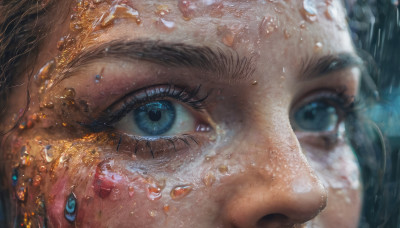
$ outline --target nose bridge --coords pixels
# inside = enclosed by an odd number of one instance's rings
[[[280,118],[279,124],[262,127],[254,127],[252,133],[248,134],[245,140],[248,143],[243,143],[235,150],[248,151],[245,153],[237,153],[245,168],[241,175],[233,184],[241,187],[228,199],[225,208],[227,218],[233,227],[270,227],[302,223],[312,218],[316,215],[325,207],[327,195],[326,191],[318,179],[309,165],[306,158],[302,152],[301,147],[289,124],[288,119]]]

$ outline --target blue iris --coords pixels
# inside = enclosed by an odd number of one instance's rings
[[[176,113],[174,105],[169,101],[155,101],[146,104],[134,110],[134,119],[138,127],[146,134],[151,136],[160,135],[170,130],[171,126],[175,123]]]
[[[77,200],[74,194],[72,192],[68,197],[66,203],[64,213],[66,219],[70,222],[71,222],[75,221],[76,217],[77,205]]]
[[[294,115],[294,119],[297,125],[301,130],[314,132],[329,131],[334,130],[336,126],[339,119],[338,115],[336,111],[336,108],[323,101],[314,101],[303,106],[296,111]]]

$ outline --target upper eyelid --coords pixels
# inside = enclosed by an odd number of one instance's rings
[[[95,132],[104,130],[104,128],[111,127],[111,125],[119,120],[132,110],[137,106],[147,102],[153,101],[157,99],[171,98],[182,102],[190,105],[197,110],[201,112],[205,101],[208,97],[209,93],[205,96],[201,98],[196,98],[196,95],[200,92],[201,84],[194,89],[185,91],[184,88],[177,87],[173,85],[167,85],[155,85],[136,90],[128,94],[116,101],[111,105],[97,118],[93,121],[89,123],[79,123],[84,126],[85,126]],[[149,95],[147,91],[150,89],[153,89],[153,95]],[[128,103],[129,107],[125,107]],[[158,94],[155,90],[154,89],[158,90]]]

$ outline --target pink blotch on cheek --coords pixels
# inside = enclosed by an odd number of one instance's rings
[[[124,181],[124,179],[121,175],[117,173],[112,170],[112,166],[114,163],[114,161],[106,160],[102,162],[97,166],[93,183],[94,190],[97,195],[102,198],[107,198],[111,193],[118,183],[120,183]]]
[[[61,226],[61,224],[67,222],[63,220],[64,216],[64,212],[66,196],[67,195],[66,190],[66,188],[67,178],[61,178],[57,180],[57,181],[52,187],[50,193],[50,197],[48,205],[48,213],[51,223],[55,226]]]

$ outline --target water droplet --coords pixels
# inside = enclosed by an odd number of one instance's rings
[[[255,79],[252,83],[252,85],[257,85],[258,83]]]
[[[324,13],[326,18],[329,20],[336,20],[334,19],[338,17],[338,13],[335,7],[331,5],[328,5]]]
[[[210,173],[207,173],[203,179],[203,184],[204,182],[205,186],[210,187],[213,185],[216,179],[213,173],[212,172],[208,172]]]
[[[178,7],[180,11],[182,14],[184,20],[191,20],[194,15],[194,11],[196,8],[196,6],[194,4],[187,0],[179,0],[178,5]]]
[[[158,26],[162,29],[166,31],[171,31],[175,29],[175,22],[171,21],[168,21],[163,18],[160,18],[157,23]]]
[[[304,19],[305,19],[310,22],[313,22],[317,20],[317,10],[315,5],[315,1],[313,0],[303,0],[303,6],[301,10],[300,11]]]
[[[130,19],[134,20],[138,25],[141,22],[139,12],[131,7],[127,5],[123,4],[117,4],[111,8],[109,13],[105,15],[101,21],[101,25],[102,27],[106,27],[114,23],[115,19]]]
[[[50,109],[54,108],[54,103],[50,101],[48,102],[43,104],[42,107]]]
[[[12,186],[15,187],[17,185],[18,181],[18,169],[16,168],[15,167],[12,171],[12,179],[11,177],[12,181]]]
[[[94,3],[97,4],[101,3],[105,0],[93,0]]]
[[[306,28],[305,21],[301,21],[300,23],[300,27],[301,29],[305,29]]]
[[[291,35],[286,28],[284,31],[284,35],[285,39],[289,39],[291,36]]]
[[[393,5],[398,6],[399,5],[399,1],[397,0],[391,0],[391,2]]]
[[[174,187],[170,193],[171,198],[175,200],[181,199],[186,196],[192,191],[193,187],[192,185],[180,185],[182,186],[178,186]]]
[[[50,145],[46,145],[43,150],[43,154],[42,155],[46,162],[49,163],[53,161],[54,157],[52,152],[51,151],[52,146]]]
[[[156,211],[152,210],[150,212],[149,210],[149,214],[151,217],[155,217],[157,215]]]
[[[168,6],[166,5],[158,5],[155,13],[157,13],[155,14],[161,17],[163,17],[170,13],[170,10]]]
[[[271,17],[264,17],[260,24],[259,29],[260,35],[264,36],[268,36],[274,32],[274,31],[278,29],[278,26],[277,21],[275,18]]]
[[[322,50],[323,44],[320,42],[316,42],[314,46],[314,52],[318,52]]]
[[[223,174],[227,173],[228,171],[228,167],[226,165],[222,165],[218,167],[219,172]]]
[[[165,213],[168,213],[170,209],[170,206],[167,204],[163,206],[163,209]]]
[[[66,204],[65,206],[64,215],[68,222],[74,222],[76,218],[77,207],[78,207],[77,201],[76,197],[74,193],[71,193],[67,198]]]
[[[27,188],[24,186],[20,186],[22,187],[17,188],[16,192],[16,196],[19,201],[24,202],[26,200]]]
[[[33,186],[37,187],[38,186],[40,185],[42,178],[40,175],[35,175],[35,177],[33,179]]]
[[[43,173],[47,171],[46,167],[43,165],[39,167],[39,172]]]
[[[133,186],[128,186],[128,193],[131,198],[132,196],[133,198],[134,194],[135,191]]]
[[[162,197],[161,188],[155,185],[148,185],[147,190],[147,198],[150,200],[154,201],[160,199]]]
[[[55,67],[55,62],[54,60],[50,60],[42,67],[34,77],[34,80],[39,84],[46,80],[50,78],[50,76],[53,71]]]

